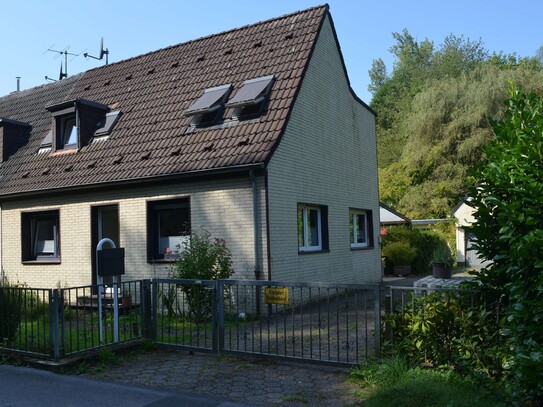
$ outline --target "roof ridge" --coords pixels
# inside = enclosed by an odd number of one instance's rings
[[[141,54],[107,64],[110,66],[145,57],[149,55],[172,49],[180,46],[194,43],[216,37],[242,30],[250,27],[254,27],[283,19],[286,19],[297,15],[309,13],[316,10],[321,9],[326,12],[329,11],[329,6],[327,3],[301,10],[264,20],[219,32],[196,38],[183,42],[171,45]],[[104,68],[104,65],[95,67],[83,72],[91,72],[95,70]]]

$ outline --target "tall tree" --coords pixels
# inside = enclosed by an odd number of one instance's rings
[[[529,89],[538,89],[543,83],[541,65],[534,62],[535,58],[520,59],[515,56],[490,55],[481,42],[451,35],[434,51],[432,43],[426,39],[420,44],[405,30],[400,34],[392,34],[398,43],[389,49],[396,57],[393,71],[376,90],[371,105],[378,114],[377,126],[381,200],[414,218],[429,217],[448,217],[458,200],[467,190],[467,173],[481,159],[483,146],[493,137],[488,118],[499,117],[503,112],[502,102],[508,82],[512,80]]]

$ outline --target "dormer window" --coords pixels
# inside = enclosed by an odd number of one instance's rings
[[[191,124],[192,128],[197,126],[202,127],[212,125],[216,123],[222,115],[224,108],[224,104],[232,90],[232,84],[227,84],[211,88],[205,89],[204,93],[187,109],[184,111],[184,115],[192,117]]]
[[[41,145],[39,152],[46,152],[50,145],[53,152],[63,150],[77,149],[78,150],[89,144],[95,135],[99,123],[103,122],[109,109],[106,105],[83,99],[78,99],[47,107],[52,114],[53,124],[51,133],[46,136]]]
[[[274,75],[251,79],[244,82],[242,87],[226,105],[227,108],[234,108],[232,116],[233,119],[242,120],[256,117],[262,114],[266,106],[273,82]]]
[[[16,150],[18,145],[22,144],[26,138],[31,128],[30,124],[6,118],[0,117],[0,162],[6,161],[11,154]]]
[[[78,129],[76,123],[76,118],[75,114],[60,118],[60,143],[56,146],[64,149],[77,148],[78,134]]]

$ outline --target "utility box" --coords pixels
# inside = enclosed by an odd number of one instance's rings
[[[124,261],[125,253],[125,248],[117,248],[113,249],[97,250],[97,268],[98,276],[102,277],[111,276],[116,276],[120,275],[125,274],[125,265]]]

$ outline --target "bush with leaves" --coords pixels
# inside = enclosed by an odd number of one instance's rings
[[[182,253],[175,265],[173,272],[173,277],[181,279],[206,280],[211,280],[228,279],[233,274],[232,265],[232,257],[231,252],[227,246],[225,240],[217,238],[212,239],[210,234],[207,230],[201,229],[191,233],[191,239],[182,248]],[[212,309],[212,292],[201,285],[195,284],[184,284],[180,286],[185,296],[188,307],[188,313],[194,320],[199,322],[203,321],[211,315]]]
[[[439,231],[415,229],[403,226],[392,226],[387,229],[387,234],[383,237],[382,242],[384,252],[388,245],[397,242],[408,242],[412,248],[416,249],[416,255],[412,263],[413,272],[419,274],[428,274],[431,270],[431,266],[432,255],[435,249],[441,245],[447,245],[447,241],[445,235]],[[387,264],[387,273],[393,273]]]
[[[506,365],[511,371],[513,379],[513,390],[518,398],[526,400],[543,400],[543,217],[540,212],[543,198],[543,96],[533,93],[527,94],[511,85],[505,118],[491,122],[496,138],[485,147],[486,160],[480,164],[474,175],[474,185],[467,203],[475,209],[474,215],[476,222],[472,230],[477,238],[477,248],[479,255],[493,262],[477,277],[487,294],[505,300],[507,319],[503,327],[509,335],[508,350],[509,355]]]
[[[21,320],[23,310],[23,306],[25,302],[24,292],[16,285],[11,285],[5,281],[4,283],[0,283],[0,344],[4,343],[9,344],[14,340]]]
[[[500,332],[498,315],[487,308],[485,302],[475,303],[474,292],[448,291],[446,292],[435,292],[422,296],[414,296],[400,312],[391,314],[386,317],[386,323],[391,325],[393,336],[391,340],[393,353],[408,357],[412,362],[429,364],[435,367],[446,367],[464,375],[475,375],[479,374],[496,379],[502,376],[502,362],[504,339]]]

